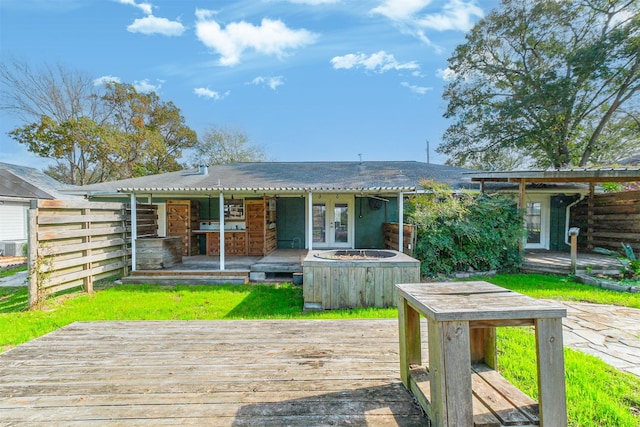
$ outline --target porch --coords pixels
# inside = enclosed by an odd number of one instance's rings
[[[566,275],[570,274],[571,270],[571,257],[569,252],[563,252],[543,250],[526,250],[524,257],[524,262],[519,270],[526,273],[546,273]],[[617,260],[611,257],[591,252],[577,252],[576,270],[583,270],[592,269],[595,271],[611,271],[618,272],[620,265]]]
[[[225,270],[220,270],[220,256],[195,255],[182,257],[182,262],[160,270],[136,270],[131,272],[129,276],[123,278],[121,282],[132,284],[164,284],[168,285],[181,284],[220,284],[224,283],[241,284],[251,281],[291,281],[294,273],[302,273],[302,261],[307,254],[307,250],[301,249],[278,249],[265,256],[225,256]]]

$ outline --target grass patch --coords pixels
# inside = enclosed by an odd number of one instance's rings
[[[516,274],[510,275],[502,274],[494,276],[480,278],[475,280],[484,280],[495,284],[535,298],[554,299],[568,301],[574,301],[616,305],[636,308],[640,308],[640,293],[621,292],[599,288],[575,282],[570,277],[538,274]]]
[[[302,289],[291,284],[276,285],[167,286],[147,285],[128,285],[108,286],[90,295],[79,293],[60,295],[47,300],[43,311],[25,311],[28,297],[26,287],[0,289],[0,352],[77,321],[126,320],[212,320],[237,319],[309,319],[397,318],[397,310],[373,308],[302,313],[301,309],[303,304]],[[640,425],[640,415],[635,408],[640,408],[640,379],[629,374],[617,371],[594,357],[565,348],[568,417],[570,426],[600,426],[609,425],[636,427]],[[613,304],[640,308],[640,296],[601,289],[572,282],[563,276],[528,275],[499,275],[482,279],[534,297]],[[534,337],[526,328],[499,328],[498,350],[500,368],[504,376],[526,393],[535,397],[537,393]]]
[[[637,427],[640,423],[640,379],[630,374],[616,370],[599,359],[565,347],[565,372],[567,392],[567,413],[570,426],[602,426]],[[498,340],[499,368],[504,377],[531,397],[537,395],[537,378],[535,348],[535,340],[532,333],[523,328],[498,328]]]

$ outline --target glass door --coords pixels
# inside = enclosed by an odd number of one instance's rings
[[[352,203],[349,201],[332,200],[330,201],[321,201],[313,203],[312,217],[313,237],[313,248],[352,248],[353,227],[352,220]]]
[[[544,199],[533,200],[527,201],[525,211],[525,222],[527,233],[525,245],[525,248],[534,249],[548,249],[548,233],[547,229],[548,219],[548,213],[547,204]]]

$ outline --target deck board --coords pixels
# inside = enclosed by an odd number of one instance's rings
[[[397,320],[188,321],[87,322],[74,324],[0,354],[0,424],[85,425],[199,425],[233,426],[255,425],[292,426],[327,425],[405,426],[425,425],[426,421],[399,379]]]

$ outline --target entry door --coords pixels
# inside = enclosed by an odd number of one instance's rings
[[[548,249],[548,239],[549,241],[548,230],[549,215],[548,208],[548,199],[540,198],[531,200],[531,199],[526,202],[525,222],[527,230],[527,234],[525,247],[529,249]]]
[[[353,233],[352,202],[348,200],[343,201],[339,200],[322,201],[314,202],[312,215],[313,227],[313,248],[352,248]]]

